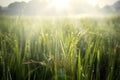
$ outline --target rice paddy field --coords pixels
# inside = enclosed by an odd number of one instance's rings
[[[0,80],[120,80],[120,16],[95,17],[73,18],[48,18],[38,17],[40,18],[21,16],[0,16]]]

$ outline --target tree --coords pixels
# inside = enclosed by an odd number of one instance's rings
[[[2,6],[0,6],[0,15],[2,12]]]

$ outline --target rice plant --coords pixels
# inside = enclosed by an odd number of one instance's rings
[[[120,78],[120,25],[119,20],[120,22],[120,17],[118,16],[114,16],[99,18],[79,18],[81,19],[75,18],[48,18],[39,17],[39,18],[20,16],[0,16],[0,80],[119,80]]]

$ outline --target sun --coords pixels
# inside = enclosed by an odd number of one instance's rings
[[[88,0],[88,4],[94,7],[97,5],[98,5],[99,0]]]
[[[58,9],[60,9],[67,8],[69,4],[69,0],[52,0],[52,6]]]

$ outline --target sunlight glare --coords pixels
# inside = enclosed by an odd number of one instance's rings
[[[52,6],[58,9],[60,9],[67,8],[69,4],[69,0],[53,0],[52,2]]]
[[[88,0],[88,4],[89,4],[94,7],[97,5],[98,5],[99,0]]]

